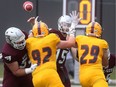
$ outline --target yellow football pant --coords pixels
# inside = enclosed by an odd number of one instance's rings
[[[33,75],[33,81],[34,87],[64,87],[64,85],[63,85],[57,72],[55,69],[46,69],[42,70]]]

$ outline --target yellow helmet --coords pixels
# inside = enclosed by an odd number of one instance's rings
[[[98,37],[101,37],[102,32],[102,28],[100,24],[97,22],[92,22],[88,24],[86,28],[86,35],[94,36]]]
[[[36,22],[34,25],[32,29],[32,33],[34,37],[43,36],[47,36],[49,33],[48,27],[44,22],[40,21],[41,22]]]

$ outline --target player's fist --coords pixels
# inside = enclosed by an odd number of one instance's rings
[[[23,3],[23,9],[28,12],[31,12],[33,9],[33,3],[31,1],[27,1]]]

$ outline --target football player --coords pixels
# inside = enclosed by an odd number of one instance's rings
[[[12,27],[8,28],[5,32],[6,43],[4,45],[2,49],[1,57],[2,57],[4,65],[4,70],[3,83],[3,87],[33,87],[32,81],[32,77],[31,72],[35,69],[36,65],[31,65],[31,64],[27,55],[27,51],[25,47],[25,39],[27,38],[27,34],[24,32],[23,32],[19,29],[15,27]]]
[[[108,67],[102,68],[104,69],[104,73],[107,81],[109,84],[116,84],[116,82],[114,82],[114,81],[110,79],[110,75],[113,71],[113,69],[116,65],[115,61],[116,63],[116,56],[114,54],[110,54],[109,63]]]
[[[62,81],[65,87],[71,87],[70,79],[69,78],[67,70],[65,64],[66,60],[66,56],[70,49],[68,48],[64,49],[58,49],[57,52],[56,56],[57,58],[57,71],[60,77],[60,78]],[[50,32],[50,33],[54,33],[58,35],[59,36],[61,40],[66,40],[66,38],[67,34],[65,33],[60,32],[60,31],[55,29],[51,29]]]
[[[69,28],[71,28],[71,27],[75,29],[76,26],[80,20],[78,17],[77,13],[75,12],[77,11],[72,11],[72,14],[71,12],[69,17],[69,15],[65,15],[61,16],[58,20],[58,29],[54,29],[50,28],[49,31],[49,33],[53,33],[57,34],[60,38],[62,40],[66,40],[69,33]],[[68,48],[64,49],[58,49],[57,51],[57,55],[56,53],[57,57],[56,55],[57,59],[57,71],[61,79],[63,84],[64,84],[65,87],[71,87],[71,85],[68,73],[66,68],[65,65],[67,53],[68,53],[70,49]],[[28,22],[32,23],[33,25],[34,17],[33,17],[29,19]]]
[[[58,35],[59,36],[61,40],[66,40],[68,37],[69,32],[70,34],[69,30],[71,27],[75,29],[76,26],[80,20],[78,17],[77,13],[75,12],[77,11],[72,11],[72,14],[71,12],[69,17],[69,15],[65,15],[61,16],[58,20],[58,30],[56,29],[50,29],[50,33],[54,33]],[[58,49],[57,52],[57,71],[65,87],[71,87],[71,84],[67,70],[65,65],[67,53],[70,51],[72,51],[68,48],[64,49]]]
[[[102,67],[107,67],[108,65],[109,52],[109,48],[108,44],[105,40],[100,38],[102,33],[102,29],[101,25],[97,22],[91,22],[91,23],[87,25],[85,34],[87,35],[80,35],[76,36],[76,42],[75,47],[76,47],[78,51],[79,65],[80,63],[79,71],[79,75],[80,83],[82,86],[83,87],[108,87],[108,85],[106,81]]]
[[[67,41],[64,41],[60,40],[60,39],[57,35],[53,33],[49,34],[49,31],[47,25],[43,22],[38,22],[36,18],[35,21],[35,23],[32,29],[32,31],[29,36],[29,37],[26,41],[26,45],[28,52],[29,57],[32,63],[37,63],[38,65],[34,72],[32,73],[33,77],[33,79],[34,87],[64,87],[64,85],[63,85],[57,72],[56,63],[56,55],[57,49],[65,48],[69,48],[75,43],[75,39],[73,35],[74,31],[70,29],[70,35]]]

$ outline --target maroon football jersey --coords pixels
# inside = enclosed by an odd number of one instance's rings
[[[116,56],[114,54],[110,54],[109,65],[107,68],[104,68],[104,72],[107,82],[110,78],[110,75],[113,71],[113,69],[116,65],[115,60],[116,62]]]
[[[5,63],[11,63],[17,61],[20,67],[21,68],[25,68],[30,67],[30,63],[29,59],[27,55],[27,51],[26,48],[22,50],[18,50],[12,47],[10,44],[6,43],[5,43],[2,49],[2,57],[4,65],[4,72],[3,83],[3,87],[33,87],[32,81],[32,77],[31,74],[25,75],[26,76],[17,77],[12,73]]]
[[[71,87],[70,79],[69,78],[67,70],[65,66],[66,58],[66,56],[70,49],[66,48],[68,49],[58,49],[57,52],[56,57],[57,55],[57,71],[62,81],[65,86],[66,87]],[[66,40],[66,37],[64,36],[63,35],[60,31],[55,29],[52,29],[48,32],[57,34],[60,38],[62,40]]]
[[[57,63],[59,67],[65,66],[66,56],[69,51],[68,47],[67,49],[58,49],[57,52]],[[55,29],[51,29],[50,32],[50,33],[54,33],[58,35],[59,36],[61,40],[66,40],[66,37],[64,36],[63,35],[60,31]]]

